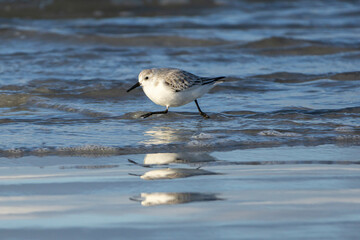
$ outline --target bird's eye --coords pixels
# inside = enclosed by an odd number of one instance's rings
[[[145,80],[148,80],[150,78],[147,76],[146,75]]]

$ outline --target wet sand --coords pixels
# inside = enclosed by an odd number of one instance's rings
[[[49,239],[49,235],[53,239],[97,239],[101,238],[112,239],[134,238],[151,239],[195,239],[305,239],[355,239],[358,234],[358,228],[360,220],[360,162],[356,156],[358,149],[354,147],[340,147],[332,145],[325,145],[314,147],[290,147],[247,149],[224,152],[165,153],[151,154],[124,155],[105,157],[66,157],[52,156],[40,157],[32,156],[14,159],[2,158],[0,167],[1,183],[0,230],[2,239]],[[153,178],[145,178],[146,174]],[[170,169],[172,174],[168,175]]]

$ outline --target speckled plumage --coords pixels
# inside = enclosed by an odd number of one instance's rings
[[[143,117],[147,117],[153,114],[162,114],[167,113],[169,107],[174,107],[181,106],[195,100],[195,102],[199,111],[202,116],[208,118],[209,116],[202,112],[196,100],[210,90],[218,81],[225,77],[206,78],[208,77],[200,77],[180,69],[172,68],[154,68],[152,69],[146,69],[140,72],[139,77],[139,82],[127,91],[130,91],[138,86],[142,86],[145,93],[153,102],[159,105],[166,106],[166,110],[162,112],[153,112],[143,115]]]
[[[159,72],[164,75],[165,84],[170,85],[171,89],[177,92],[183,91],[197,85],[203,85],[211,83],[216,81],[220,79],[218,78],[208,78],[200,77],[185,71],[178,69],[172,69],[164,68],[166,69],[161,69]]]

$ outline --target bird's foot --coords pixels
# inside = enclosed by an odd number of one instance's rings
[[[204,112],[200,112],[200,114],[202,117],[207,119],[211,117],[209,116],[205,113]]]
[[[154,113],[150,112],[145,114],[144,114],[139,117],[141,118],[146,118],[152,115]]]
[[[151,112],[144,114],[139,117],[143,118],[146,118],[154,114],[164,114],[168,113],[168,109],[164,110],[166,111],[155,112]]]

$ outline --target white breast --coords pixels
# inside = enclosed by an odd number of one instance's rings
[[[150,86],[144,86],[143,89],[148,98],[158,105],[170,107],[175,107],[184,105],[191,102],[200,97],[210,90],[210,89],[214,87],[212,84],[195,86],[180,92],[175,92],[162,82],[161,82],[156,85],[155,84]]]

